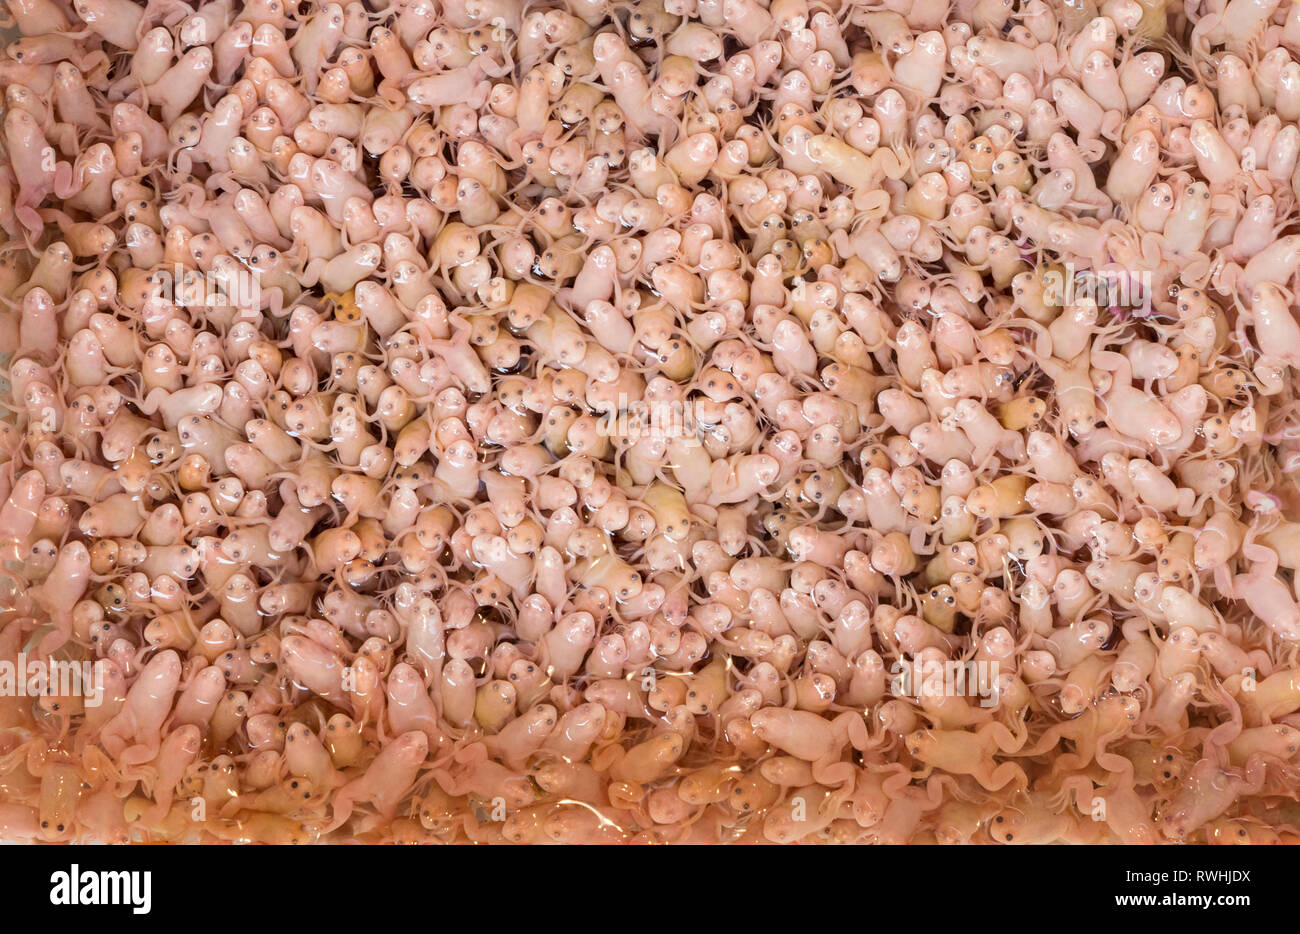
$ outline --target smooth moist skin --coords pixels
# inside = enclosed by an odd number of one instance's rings
[[[29,841],[671,843],[1297,843],[1300,736],[1300,419],[1296,418],[1300,4],[1273,0],[645,0],[371,0],[347,3],[9,0],[0,161],[0,350],[6,351],[0,449],[0,838]]]

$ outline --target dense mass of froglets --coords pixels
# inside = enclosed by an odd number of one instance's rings
[[[0,350],[5,350],[0,474],[0,838],[37,841],[577,843],[1262,843],[1300,840],[1300,509],[1295,276],[1300,269],[1300,3],[1266,0],[496,0],[4,0],[9,38],[0,61]]]

